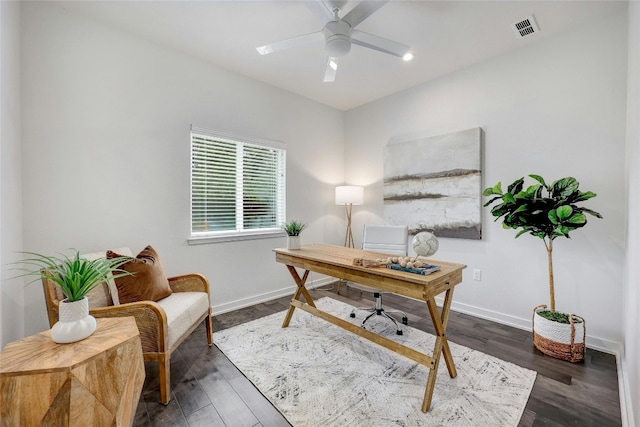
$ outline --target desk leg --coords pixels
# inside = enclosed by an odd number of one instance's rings
[[[305,270],[305,273],[301,279],[297,271],[294,266],[287,265],[287,267],[296,284],[298,288],[292,300],[300,300],[300,297],[303,296],[308,304],[315,307],[315,305],[311,296],[305,286],[306,281],[310,272],[309,270]],[[284,328],[288,327],[294,311],[296,306],[290,305],[286,316],[282,326]]]
[[[448,343],[445,333],[448,321],[453,294],[453,288],[446,291],[445,299],[443,304],[442,313],[440,313],[434,299],[427,300],[427,304],[429,311],[436,333],[436,340],[433,353],[434,363],[429,373],[422,409],[423,412],[427,412],[430,407],[436,380],[441,353],[443,355],[449,372],[450,377],[455,378],[457,373]]]

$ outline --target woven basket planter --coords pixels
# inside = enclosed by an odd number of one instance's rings
[[[570,324],[565,324],[551,321],[539,315],[538,312],[546,309],[547,305],[542,305],[535,308],[533,312],[533,335],[534,345],[543,353],[556,358],[572,362],[579,362],[583,360],[586,352],[585,340],[586,334],[586,325],[585,320],[581,317],[573,314],[569,316]],[[573,322],[578,318],[581,322]]]

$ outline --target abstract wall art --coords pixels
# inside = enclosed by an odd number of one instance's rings
[[[481,162],[484,131],[478,127],[444,135],[387,145],[384,150],[383,214],[386,222],[393,225],[408,225],[410,234],[415,234],[421,231],[429,231],[440,237],[471,239],[481,239],[481,205],[482,177]]]

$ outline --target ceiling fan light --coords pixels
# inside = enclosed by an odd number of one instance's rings
[[[265,55],[271,53],[272,53],[272,49],[267,45],[263,46],[260,46],[256,48],[256,49],[260,55]]]
[[[340,34],[336,34],[331,36],[326,39],[325,48],[327,54],[331,57],[340,57],[345,55],[350,52],[351,46],[351,41],[349,37],[345,35]]]
[[[404,55],[402,58],[404,61],[411,61],[414,57],[413,53],[409,52],[405,54]]]

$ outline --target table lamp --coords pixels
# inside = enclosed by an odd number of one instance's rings
[[[345,205],[347,220],[347,225],[344,246],[347,247],[355,247],[351,226],[352,210],[353,205],[363,205],[363,192],[364,188],[360,186],[338,186],[335,190],[335,201],[336,205]]]

